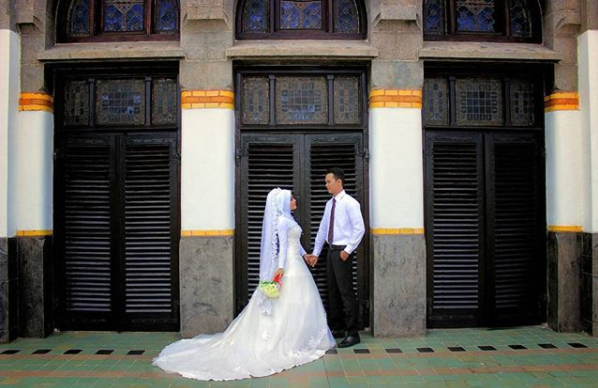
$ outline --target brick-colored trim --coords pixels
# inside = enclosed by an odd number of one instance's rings
[[[576,92],[556,92],[549,95],[544,98],[545,108],[545,113],[556,111],[576,110],[580,110],[579,99],[579,94]]]
[[[224,236],[232,236],[234,235],[234,231],[235,230],[232,229],[228,230],[185,230],[181,231],[181,236],[189,237],[190,236],[201,236],[205,237]]]
[[[406,89],[378,89],[370,92],[369,99],[369,109],[380,108],[409,108],[422,109],[422,91],[417,89],[412,90]]]
[[[551,225],[553,226],[548,226],[548,231],[553,232],[568,232],[579,233],[583,232],[583,228],[580,226],[561,226]]]
[[[217,108],[234,110],[234,94],[232,91],[224,90],[198,90],[194,91],[182,91],[181,105],[182,109],[213,109]]]
[[[371,234],[376,235],[405,235],[424,234],[424,228],[371,228]]]
[[[16,233],[17,236],[22,237],[33,237],[46,236],[50,236],[54,233],[53,232],[52,230],[18,230]]]
[[[53,97],[45,93],[21,93],[19,101],[19,111],[45,111],[53,114]]]

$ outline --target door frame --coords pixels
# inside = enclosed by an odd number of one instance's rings
[[[54,126],[53,205],[54,242],[52,246],[52,255],[55,269],[53,274],[54,284],[53,292],[56,297],[53,303],[56,327],[61,329],[134,331],[180,331],[180,307],[179,254],[181,219],[181,170],[180,166],[181,144],[181,122],[179,70],[179,61],[165,61],[160,63],[134,62],[111,62],[76,64],[51,64],[46,67],[48,85],[54,95],[55,105]],[[63,232],[59,222],[62,212],[60,197],[63,191],[61,180],[62,171],[58,162],[61,157],[58,149],[62,138],[70,135],[89,136],[119,135],[120,139],[117,143],[125,142],[125,135],[147,135],[169,132],[174,134],[176,167],[176,192],[172,201],[171,211],[177,213],[173,223],[173,243],[171,255],[173,304],[178,316],[176,325],[164,324],[161,319],[125,319],[119,311],[113,311],[111,315],[116,317],[107,323],[86,322],[84,327],[73,326],[63,320],[65,296],[65,270],[62,250],[59,242]],[[97,126],[67,128],[64,124],[64,98],[63,94],[65,78],[76,77],[81,79],[110,78],[118,77],[129,78],[145,78],[149,77],[172,77],[176,79],[177,85],[176,97],[177,117],[176,124],[160,126],[152,126],[148,123],[144,126]],[[146,105],[151,111],[151,93],[146,89]],[[124,284],[113,284],[111,292],[120,291]],[[113,227],[120,226],[124,219],[111,221]],[[150,327],[138,328],[135,322],[145,322]],[[90,117],[96,112],[92,103],[89,113]],[[115,172],[111,170],[111,181],[116,180]],[[121,185],[118,189],[122,199],[124,189]],[[116,265],[112,265],[112,276],[116,271]],[[111,241],[112,247],[119,249],[115,242]],[[121,205],[113,202],[111,197],[111,206]],[[90,95],[95,91],[90,88]],[[120,149],[116,143],[118,154]],[[146,123],[148,118],[146,111]],[[122,238],[118,235],[117,240]],[[121,267],[125,264],[121,262]]]
[[[372,313],[371,306],[371,301],[373,282],[373,275],[370,245],[369,226],[370,211],[369,172],[369,111],[368,107],[369,75],[370,64],[366,62],[358,62],[353,65],[339,66],[266,66],[249,63],[239,62],[234,64],[235,84],[235,212],[235,231],[241,231],[241,215],[242,209],[240,200],[242,193],[241,176],[243,152],[242,134],[272,136],[276,136],[293,134],[297,135],[338,134],[353,134],[358,133],[362,135],[363,159],[363,194],[362,213],[365,221],[366,233],[363,238],[359,249],[364,249],[364,258],[367,265],[363,272],[364,290],[365,294],[364,299],[366,313],[363,318],[365,327],[369,327]],[[308,76],[319,75],[358,75],[360,79],[360,97],[361,123],[357,125],[295,125],[285,126],[263,125],[244,126],[241,119],[242,109],[242,77],[246,75],[304,75]],[[234,302],[234,316],[238,314],[238,309],[242,302],[239,297],[246,286],[244,282],[247,275],[242,273],[245,264],[241,262],[241,255],[234,253],[233,267],[235,283],[233,288]],[[236,252],[242,252],[244,245],[240,238],[239,233],[235,233],[234,248]],[[270,101],[270,108],[275,111],[274,102]],[[329,114],[335,113],[330,109]]]

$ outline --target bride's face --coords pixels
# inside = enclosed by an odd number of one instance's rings
[[[292,212],[293,211],[297,209],[297,204],[296,200],[294,196],[291,196],[290,204],[290,208]]]

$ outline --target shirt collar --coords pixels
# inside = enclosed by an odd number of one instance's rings
[[[344,189],[343,191],[342,191],[335,196],[333,198],[337,201],[338,201],[342,200],[346,193]]]

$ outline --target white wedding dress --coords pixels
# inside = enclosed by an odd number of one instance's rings
[[[327,324],[326,316],[319,292],[311,274],[301,255],[300,237],[302,230],[293,220],[294,225],[289,228],[287,236],[288,247],[282,287],[279,298],[272,300],[272,307],[270,315],[264,314],[258,303],[260,289],[255,291],[248,304],[238,317],[233,320],[225,332],[212,335],[200,335],[192,339],[181,340],[164,348],[153,364],[169,372],[176,372],[185,377],[202,380],[231,380],[267,376],[317,359],[323,356],[327,350],[333,348],[336,344]]]

